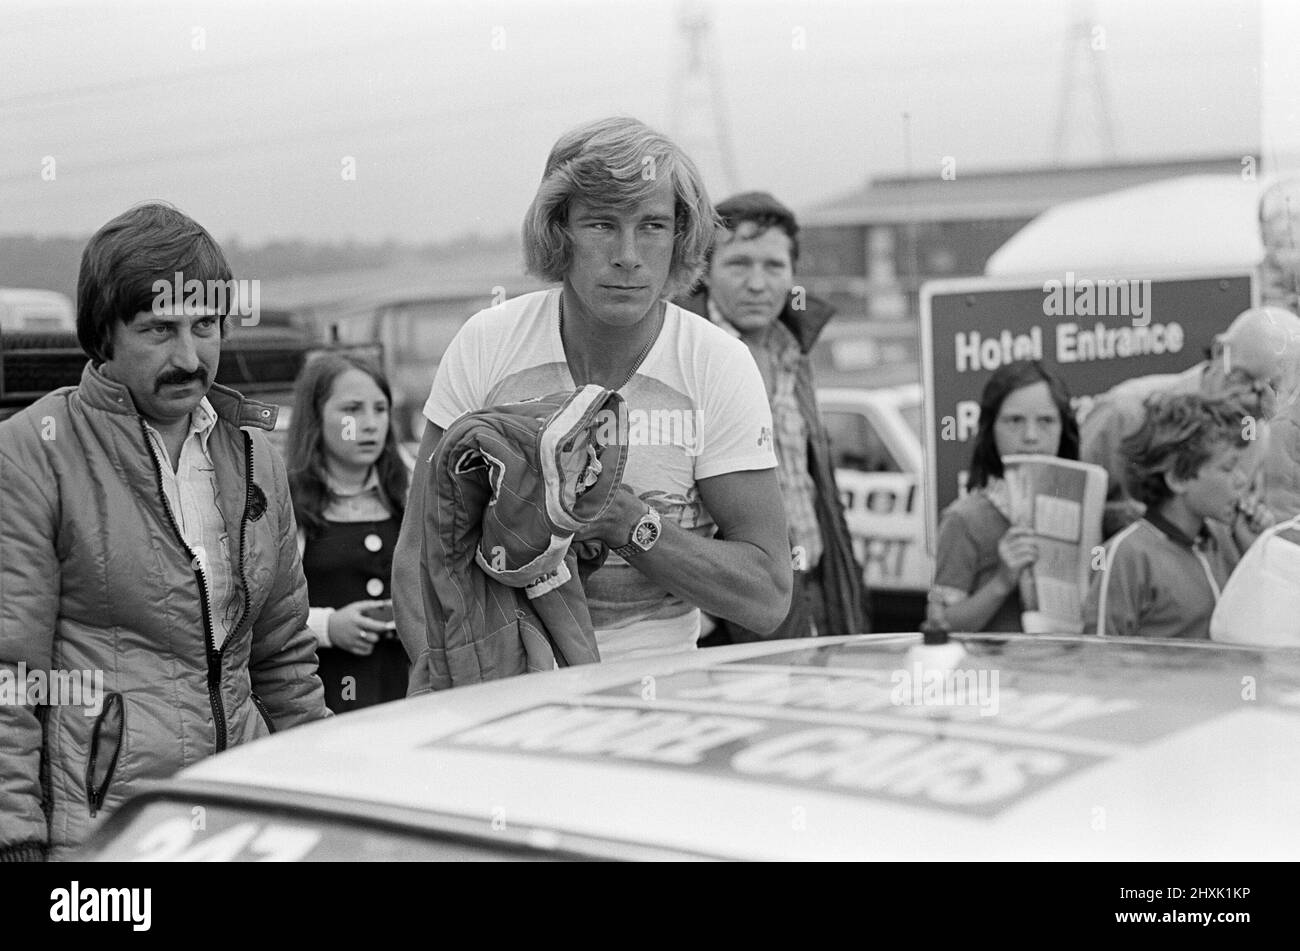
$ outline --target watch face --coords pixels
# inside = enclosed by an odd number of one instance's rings
[[[647,518],[637,524],[634,530],[632,541],[643,550],[648,550],[656,542],[660,532],[659,525]]]

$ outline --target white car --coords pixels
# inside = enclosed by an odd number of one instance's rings
[[[0,288],[0,333],[76,333],[75,308],[72,302],[66,295],[49,290],[37,289]]]
[[[1299,852],[1300,651],[1243,649],[1201,642],[1036,635],[958,635],[964,654],[942,666],[914,653],[919,635],[867,635],[747,644],[516,677],[383,705],[284,732],[210,758],[123,805],[81,856],[109,861],[372,860],[491,858],[699,858],[825,860],[1293,860]]]
[[[823,420],[831,440],[838,483],[857,557],[863,563],[866,583],[874,591],[922,596],[931,584],[933,564],[926,547],[922,433],[922,387],[917,383],[881,388],[821,388],[817,394]]]

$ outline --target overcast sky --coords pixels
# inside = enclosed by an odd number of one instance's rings
[[[675,135],[703,160],[716,199],[728,190],[708,145],[712,115],[674,99],[674,79],[688,74],[676,0],[500,0],[488,2],[30,3],[0,0],[0,233],[86,234],[129,205],[150,198],[167,198],[223,237],[424,241],[516,230],[556,135],[583,120],[616,113],[632,114]],[[889,2],[713,0],[711,53],[742,188],[767,188],[798,208],[811,207],[882,173],[939,171],[944,156],[956,158],[957,171],[1051,163],[1067,70],[1075,77],[1063,158],[1074,163],[1105,158],[1097,89],[1104,86],[1119,158],[1242,153],[1261,148],[1261,11],[1254,0]],[[1067,27],[1080,17],[1085,39],[1070,46]]]

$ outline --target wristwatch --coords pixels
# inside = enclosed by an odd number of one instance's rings
[[[657,510],[647,505],[647,511],[640,518],[633,527],[627,544],[611,549],[614,553],[626,559],[631,555],[647,552],[655,545],[661,535],[661,517]]]

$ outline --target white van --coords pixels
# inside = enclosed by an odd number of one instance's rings
[[[74,304],[66,295],[49,290],[0,288],[0,332],[10,333],[23,332],[76,332]]]
[[[917,605],[930,586],[933,564],[926,548],[923,493],[922,388],[918,382],[889,387],[867,388],[820,387],[816,396],[831,443],[836,476],[855,553],[864,567],[864,581],[874,595],[913,595]]]

